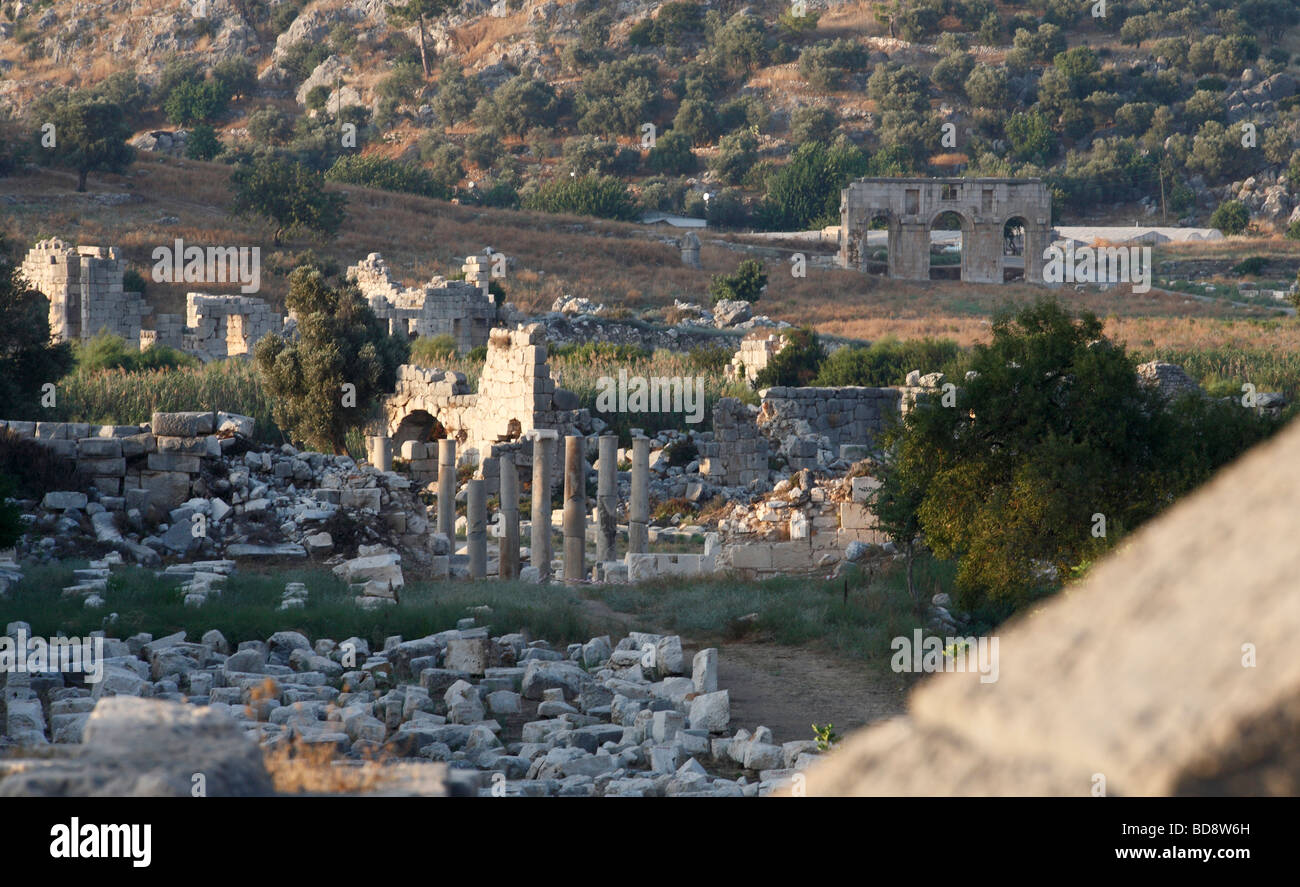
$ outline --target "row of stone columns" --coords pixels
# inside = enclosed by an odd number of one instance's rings
[[[565,437],[563,489],[563,580],[569,583],[585,579],[586,503],[585,439],[580,435]],[[558,435],[553,429],[531,431],[533,467],[531,514],[531,561],[542,583],[551,580],[551,521],[550,476]],[[601,435],[598,444],[597,523],[597,561],[616,559],[618,486],[617,481],[617,436]],[[504,455],[499,461],[501,526],[498,577],[512,580],[520,575],[520,519],[517,469],[512,455]],[[649,439],[639,434],[633,438],[631,497],[629,504],[629,554],[648,551],[649,491]],[[486,487],[484,478],[473,478],[468,483],[466,501],[467,543],[470,578],[481,579],[487,576]],[[456,441],[450,439],[439,440],[437,531],[446,535],[455,550]]]

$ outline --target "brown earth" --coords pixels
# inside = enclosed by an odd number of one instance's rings
[[[732,729],[753,729],[759,725],[770,727],[777,742],[813,738],[812,724],[831,724],[840,736],[865,725],[904,713],[909,682],[900,676],[880,673],[866,664],[813,646],[798,647],[758,641],[702,641],[683,636],[683,649],[688,661],[701,649],[712,646],[718,649],[718,688],[729,690]],[[617,623],[624,629],[670,634],[670,630],[646,624],[639,616],[612,610],[604,601],[589,598],[583,601],[599,618]]]
[[[718,687],[729,690],[732,729],[768,726],[778,742],[813,738],[812,724],[832,724],[836,733],[842,736],[864,725],[904,713],[908,683],[894,675],[883,675],[864,664],[812,648],[745,642],[719,644]],[[693,644],[687,655],[693,655],[698,647]]]

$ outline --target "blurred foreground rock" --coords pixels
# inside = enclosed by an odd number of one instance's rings
[[[1300,509],[1300,425],[1294,425],[1226,469],[1207,486],[1134,535],[1081,583],[1000,633],[999,681],[981,684],[978,672],[937,674],[911,695],[909,716],[859,731],[807,775],[808,795],[1089,795],[1103,776],[1107,795],[1294,795],[1300,792],[1300,662],[1291,651],[1300,627],[1300,549],[1293,538]]]

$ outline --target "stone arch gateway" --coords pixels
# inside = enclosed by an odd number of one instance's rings
[[[1004,226],[1011,217],[1024,220],[1023,247],[1024,276],[1027,281],[1042,281],[1043,252],[1050,242],[1051,196],[1042,179],[984,178],[866,178],[855,180],[842,191],[839,259],[841,266],[866,272],[869,259],[868,233],[872,219],[888,219],[888,277],[926,281],[930,276],[930,228],[932,220],[950,211],[963,219],[961,279],[968,282],[1002,282],[1004,278]]]

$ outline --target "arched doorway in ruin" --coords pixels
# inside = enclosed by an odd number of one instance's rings
[[[428,442],[445,438],[447,434],[445,427],[434,415],[423,409],[418,409],[410,412],[399,421],[391,434],[394,450],[400,449],[402,443],[409,440],[421,442]]]
[[[1025,280],[1026,252],[1029,225],[1023,217],[1013,216],[1005,221],[1002,232],[1001,257],[1001,281]]]
[[[929,263],[929,280],[966,280],[968,251],[966,247],[972,230],[970,222],[961,214],[953,210],[945,210],[933,216],[928,229],[929,248],[927,252]]]
[[[860,247],[860,268],[864,273],[884,277],[892,276],[895,271],[896,265],[894,254],[897,244],[895,225],[888,212],[881,210],[875,212],[868,220]]]

